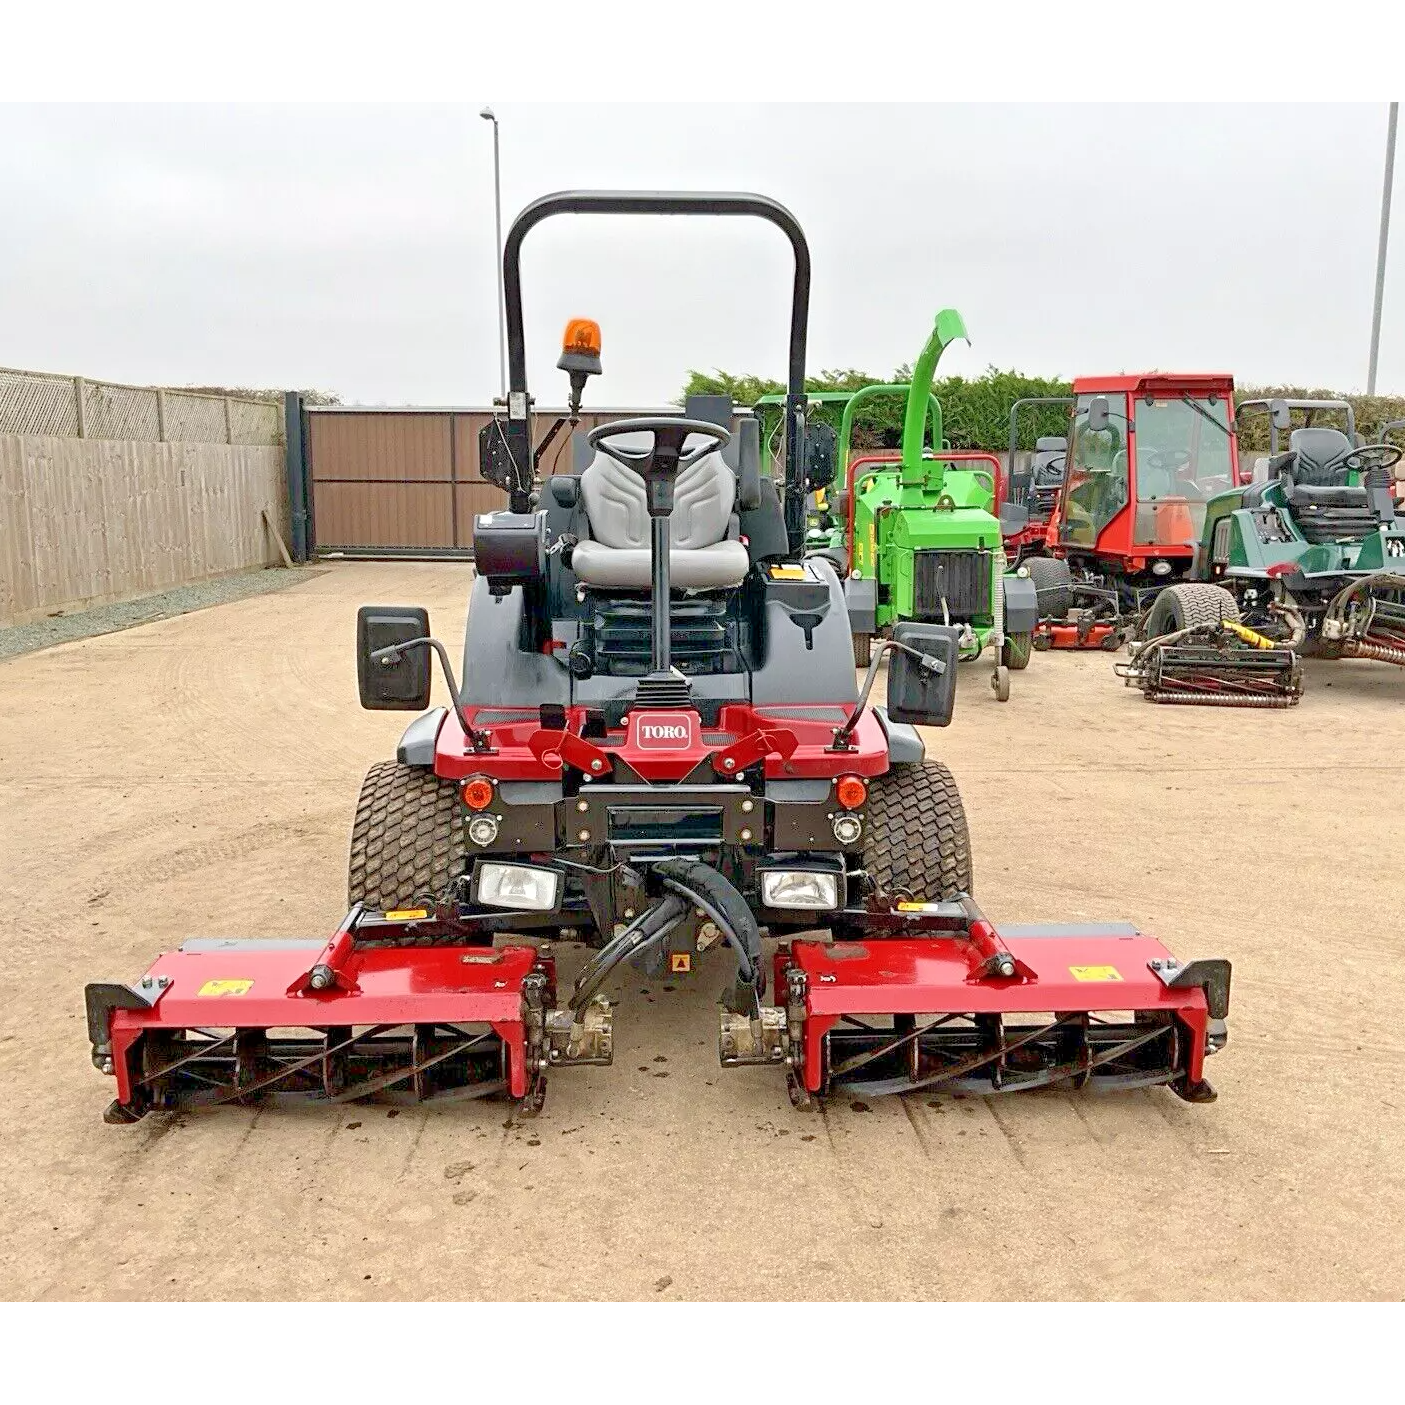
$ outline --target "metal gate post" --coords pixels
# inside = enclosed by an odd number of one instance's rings
[[[286,392],[284,398],[285,440],[285,460],[289,498],[292,538],[292,553],[294,560],[300,564],[309,560],[309,508],[307,488],[307,475],[308,469],[303,430],[302,398],[297,392]]]

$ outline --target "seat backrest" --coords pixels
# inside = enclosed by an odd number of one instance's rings
[[[1057,435],[1037,438],[1032,466],[1033,480],[1037,486],[1056,486],[1061,483],[1064,475],[1067,446],[1067,440]]]
[[[1340,466],[1329,470],[1328,465],[1351,449],[1351,442],[1343,431],[1328,427],[1305,427],[1291,431],[1289,449],[1296,459],[1290,470],[1294,483],[1312,486],[1341,486],[1348,482],[1347,468]]]
[[[622,549],[650,547],[651,534],[644,483],[639,473],[598,452],[581,477],[581,494],[593,538],[605,546]],[[670,520],[670,543],[677,549],[695,549],[710,546],[726,539],[736,497],[737,478],[718,452],[710,452],[679,473],[675,481],[673,510]]]

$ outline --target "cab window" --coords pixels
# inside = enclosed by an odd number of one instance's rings
[[[1196,398],[1185,394],[1137,400],[1135,407],[1135,436],[1137,499],[1134,533],[1136,543],[1151,545],[1187,545],[1198,540],[1205,516],[1204,503],[1211,497],[1234,486],[1228,404],[1226,398]]]
[[[1128,485],[1129,470],[1127,408],[1125,394],[1103,394],[1109,406],[1107,427],[1096,431],[1088,427],[1088,411],[1095,394],[1080,395],[1076,402],[1067,459],[1067,488],[1061,541],[1094,547],[1101,532],[1129,500]]]

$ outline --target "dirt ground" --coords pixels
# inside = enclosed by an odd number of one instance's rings
[[[714,1002],[726,978],[720,961],[672,993],[630,978],[616,1020],[616,1065],[556,1075],[541,1118],[521,1123],[500,1103],[403,1112],[371,1107],[303,1114],[235,1109],[110,1129],[99,1121],[113,1084],[90,1067],[81,1006],[86,979],[135,979],[155,954],[189,936],[325,936],[342,914],[348,822],[363,770],[392,752],[405,717],[359,710],[352,633],[360,602],[422,601],[442,638],[460,637],[468,580],[460,564],[342,564],[291,589],[0,662],[0,879],[6,958],[0,993],[0,1293],[7,1298],[1387,1298],[1405,1297],[1405,989],[1398,866],[1405,844],[1404,673],[1371,663],[1310,664],[1305,702],[1282,714],[1154,707],[1116,682],[1107,655],[1037,655],[1004,707],[994,701],[982,666],[964,668],[955,724],[927,740],[960,779],[973,829],[978,899],[997,919],[1132,919],[1183,957],[1225,955],[1235,963],[1229,1046],[1207,1066],[1220,1101],[1190,1108],[1164,1089],[1103,1098],[1054,1093],[794,1111],[771,1070],[723,1072],[716,1063]]]

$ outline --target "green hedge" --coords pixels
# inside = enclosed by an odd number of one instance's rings
[[[1033,378],[991,367],[977,380],[958,376],[937,379],[932,386],[942,406],[945,435],[955,449],[1001,449],[1007,447],[1009,410],[1015,399],[1070,394],[1071,383],[1055,379]],[[737,405],[750,405],[763,395],[784,391],[783,383],[752,375],[735,376],[718,370],[710,373],[692,371],[679,402],[690,394],[729,394]],[[881,398],[861,410],[854,437],[857,447],[898,447],[904,410],[901,398]],[[824,371],[806,379],[807,392],[856,390],[873,383],[904,383],[910,379],[911,365],[898,366],[887,380],[853,369]],[[1025,447],[1032,447],[1035,434],[1064,434],[1067,421],[1058,406],[1022,417],[1021,437]],[[837,426],[843,407],[823,406],[817,416]],[[776,407],[766,407],[764,434],[769,434],[780,414]]]
[[[1010,408],[1017,399],[1071,394],[1071,382],[1052,378],[1037,378],[990,366],[980,378],[948,377],[935,380],[932,386],[943,408],[946,435],[953,448],[1001,451],[1008,447]],[[1405,418],[1405,397],[1367,396],[1291,386],[1259,387],[1239,386],[1237,398],[1344,399],[1354,406],[1359,434],[1369,441],[1384,422]],[[692,370],[679,402],[689,394],[729,394],[737,405],[750,405],[763,395],[783,392],[782,382],[753,375],[733,375],[716,369],[711,374]],[[900,398],[883,398],[862,410],[854,438],[857,448],[898,447],[904,406]],[[1065,434],[1067,421],[1061,407],[1052,407],[1021,416],[1021,448],[1032,448],[1035,436]],[[883,379],[852,369],[823,371],[806,381],[807,391],[855,390]],[[1268,417],[1257,414],[1246,421],[1240,447],[1246,454],[1267,452]],[[840,407],[822,406],[817,416],[838,426]],[[886,381],[899,384],[910,379],[910,364],[898,367]],[[779,418],[778,409],[768,406],[763,433],[768,436]]]

